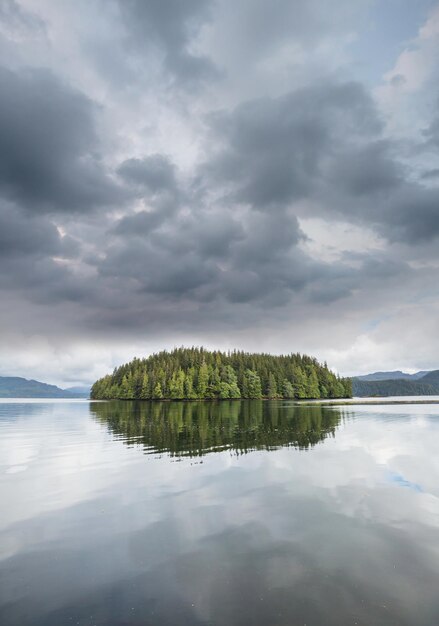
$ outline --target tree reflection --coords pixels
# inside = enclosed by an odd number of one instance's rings
[[[163,402],[117,401],[91,404],[91,412],[99,422],[105,424],[128,445],[143,445],[146,452],[159,452],[168,453],[172,456],[202,456],[210,452],[229,450],[241,454],[256,450],[271,450],[286,446],[305,449],[316,444],[333,435],[345,412],[335,407],[315,405],[296,405],[279,401],[244,400],[239,401],[205,402]]]

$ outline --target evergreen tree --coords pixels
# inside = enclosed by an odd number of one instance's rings
[[[268,378],[267,395],[270,398],[276,398],[278,395],[276,380],[273,373],[271,371]]]
[[[302,399],[307,397],[306,393],[307,389],[307,379],[306,375],[300,366],[293,366],[293,377],[294,397],[299,398],[297,399]]]
[[[181,367],[178,371],[173,374],[169,384],[169,397],[173,399],[183,399],[185,396],[185,375]]]
[[[154,388],[153,393],[153,398],[156,399],[161,399],[164,397],[163,394],[162,387],[160,382],[157,382]]]
[[[246,369],[244,377],[244,385],[243,396],[247,398],[262,398],[262,390],[261,381],[259,375],[254,370]]]
[[[197,394],[198,398],[203,399],[207,397],[207,392],[209,380],[209,374],[208,367],[205,361],[203,361],[199,369],[198,375]]]
[[[309,374],[307,382],[306,391],[306,397],[316,399],[320,398],[320,392],[318,380],[316,371],[312,368]]]
[[[235,399],[241,397],[241,393],[238,385],[238,381],[237,376],[231,365],[226,365],[222,370],[221,378],[223,382],[227,387],[228,391],[228,395],[223,397],[233,398]]]
[[[194,369],[190,368],[186,374],[186,377],[184,383],[184,397],[187,399],[194,399],[196,398],[196,394],[194,388]]]
[[[92,386],[91,398],[102,399],[118,398],[123,399],[186,399],[197,398],[201,399],[216,398],[261,398],[263,390],[266,397],[275,397],[279,395],[287,398],[350,397],[352,393],[352,384],[349,378],[340,378],[315,359],[306,355],[294,354],[275,356],[267,354],[251,354],[240,351],[225,353],[208,351],[203,348],[177,348],[170,352],[163,351],[144,359],[136,359],[115,369],[113,373],[102,378]]]
[[[141,393],[140,397],[143,399],[148,399],[149,397],[149,378],[147,373],[145,372],[142,379]]]
[[[295,390],[291,382],[286,379],[284,379],[282,386],[282,394],[284,398],[294,398],[295,396]]]
[[[119,398],[125,399],[129,399],[133,397],[133,392],[131,384],[131,382],[129,379],[128,375],[124,375],[122,381],[119,394]]]

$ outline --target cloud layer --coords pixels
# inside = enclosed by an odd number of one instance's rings
[[[120,359],[185,342],[221,347],[312,352],[346,374],[372,369],[437,367],[437,287],[439,220],[439,126],[437,72],[433,59],[439,46],[438,6],[421,2],[410,41],[397,58],[389,41],[386,73],[372,85],[359,51],[367,49],[369,66],[383,64],[367,41],[381,12],[372,2],[338,2],[331,12],[322,0],[306,3],[278,2],[268,16],[264,2],[244,2],[238,7],[228,1],[122,2],[64,2],[3,0],[0,4],[0,145],[0,242],[1,334],[0,374],[21,374],[63,382],[82,382],[103,373]]]

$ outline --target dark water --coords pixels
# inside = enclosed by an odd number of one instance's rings
[[[289,402],[159,403],[54,402],[0,402],[0,625],[5,626],[121,625],[316,626],[370,625],[385,626],[438,626],[439,616],[439,405],[357,406],[340,407],[296,406]]]

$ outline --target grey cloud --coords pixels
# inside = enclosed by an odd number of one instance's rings
[[[257,57],[262,51],[265,55],[269,48],[287,40],[303,44],[308,43],[313,43],[342,30],[356,18],[366,3],[360,0],[354,8],[349,0],[341,0],[335,5],[329,5],[321,0],[309,0],[305,3],[298,0],[276,0],[271,6],[268,12],[265,0],[243,0],[237,5],[231,0],[221,3],[217,10],[225,14],[223,19],[227,19],[228,30],[224,34],[233,44],[249,47]]]
[[[26,215],[18,206],[0,200],[0,255],[5,263],[5,258],[14,259],[20,258],[29,259],[44,258],[48,256],[57,256],[67,258],[77,255],[78,250],[78,243],[70,236],[61,237],[55,225],[47,218]]]
[[[169,0],[165,2],[158,0],[118,0],[119,11],[127,29],[125,44],[127,50],[140,54],[149,59],[157,51],[168,74],[185,87],[200,81],[217,76],[218,72],[211,61],[206,56],[194,53],[191,49],[191,43],[201,27],[209,17],[212,2],[203,0]]]
[[[395,161],[390,152],[390,146],[388,141],[379,140],[373,141],[368,144],[343,151],[334,161],[330,174],[333,184],[340,188],[344,188],[346,192],[354,196],[368,196],[370,201],[377,194],[389,193],[403,183],[403,167]]]
[[[283,93],[297,83],[298,75],[307,84],[315,79],[315,74],[326,75],[326,63],[323,73],[321,56],[325,49],[327,54],[337,56],[337,47],[344,48],[346,32],[356,32],[370,0],[359,0],[354,3],[344,0],[329,4],[321,0],[274,0],[268,9],[265,0],[242,0],[238,3],[231,0],[220,0],[215,2],[212,14],[213,26],[205,37],[205,49],[223,71],[225,83],[233,95],[238,92],[240,102],[247,96]]]
[[[168,158],[163,155],[155,154],[142,158],[132,158],[125,161],[119,166],[117,172],[127,182],[147,189],[152,193],[164,191],[176,192],[177,188],[176,174],[175,167]]]
[[[255,208],[285,207],[288,203],[311,195],[325,165],[325,160],[338,150],[338,143],[348,135],[353,140],[370,135],[375,136],[381,129],[372,101],[360,84],[352,83],[339,84],[325,84],[291,93],[275,99],[266,98],[241,105],[232,112],[221,112],[211,118],[213,137],[210,142],[224,146],[205,167],[208,183],[213,180],[219,184],[231,185],[230,197],[237,201],[250,204]]]
[[[203,257],[216,258],[228,258],[231,253],[231,249],[238,242],[245,238],[245,233],[242,223],[238,221],[224,211],[207,211],[201,216],[195,216],[190,219],[185,220],[179,233],[180,236],[187,237],[193,249],[197,249]]]
[[[111,231],[118,236],[130,236],[145,237],[160,226],[182,208],[186,195],[185,191],[181,187],[177,178],[177,169],[168,157],[158,154],[154,154],[141,158],[134,158],[128,159],[121,163],[117,170],[118,174],[130,188],[134,194],[143,199],[148,206],[148,210],[142,210],[127,214],[116,222]]]
[[[195,253],[187,251],[185,255],[173,255],[168,251],[147,241],[142,242],[137,239],[130,239],[108,249],[106,259],[97,266],[102,276],[113,279],[130,279],[136,281],[133,289],[151,293],[160,293],[176,296],[186,295],[204,284],[210,283],[216,270],[210,263],[199,258]]]
[[[165,219],[166,216],[158,211],[140,211],[133,214],[125,216],[116,222],[112,229],[112,232],[117,235],[122,236],[145,237],[161,225]]]
[[[434,179],[439,178],[439,168],[433,168],[435,169],[428,170],[424,172],[421,176],[421,179],[426,180]]]
[[[23,36],[25,35],[32,36],[34,32],[41,33],[45,32],[46,28],[45,22],[34,13],[26,10],[15,0],[0,0],[0,24],[2,24],[6,31],[6,36],[8,33],[17,33],[17,32]]]
[[[1,262],[0,285],[3,290],[8,292],[8,299],[14,293],[24,295],[28,304],[37,303],[46,306],[51,303],[68,301],[73,302],[82,301],[86,293],[93,287],[70,270],[71,259],[77,260],[80,253],[80,242],[68,235],[61,235],[53,222],[46,216],[25,213],[20,207],[8,202],[0,201],[0,256]]]
[[[426,148],[432,148],[436,149],[439,145],[439,114],[436,114],[427,129],[423,132],[426,142]]]
[[[95,264],[102,277],[111,281],[133,281],[133,289],[144,294],[164,294],[172,298],[187,298],[203,306],[209,302],[251,303],[260,307],[285,305],[294,295],[303,292],[306,299],[306,290],[313,286],[314,294],[320,290],[322,275],[329,280],[333,271],[320,262],[310,259],[298,246],[304,239],[294,215],[279,215],[274,221],[270,215],[246,213],[239,215],[225,210],[221,213],[202,209],[188,217],[181,215],[161,223],[153,233],[148,214],[139,213],[134,216],[123,218],[112,232],[119,238],[106,249],[105,259],[96,259]],[[351,289],[354,272],[350,269],[351,284],[345,284],[344,295]],[[327,286],[324,286],[326,301],[330,299]],[[338,286],[335,298],[340,298],[341,290]]]
[[[205,188],[215,185],[223,189],[224,201],[244,204],[254,210],[266,212],[276,224],[273,212],[285,211],[289,208],[303,213],[304,209],[297,206],[298,201],[307,200],[314,213],[367,225],[391,241],[401,241],[415,245],[439,236],[438,190],[411,182],[407,167],[396,156],[400,147],[397,142],[383,137],[383,126],[373,101],[360,84],[335,82],[290,93],[279,98],[266,98],[241,105],[231,112],[221,112],[212,117],[210,143],[222,146],[202,168]],[[270,253],[274,258],[279,245],[273,244]]]
[[[388,212],[385,216],[385,221],[382,230],[391,241],[402,241],[414,244],[420,244],[433,240],[439,236],[439,187],[433,188],[426,188],[415,184],[404,186],[393,199]]]
[[[4,202],[0,202],[0,254],[2,257],[11,256],[30,256],[46,254],[50,253],[55,254],[60,252],[60,238],[55,226],[49,222],[35,219],[29,221],[23,213],[11,204]]]
[[[42,70],[23,70],[19,73],[0,68],[0,141],[2,148],[0,159],[0,189],[4,195],[21,203],[27,208],[52,212],[76,211],[81,212],[122,201],[124,193],[110,178],[103,165],[98,152],[99,144],[94,125],[95,105],[83,95],[60,82],[51,74]]]

